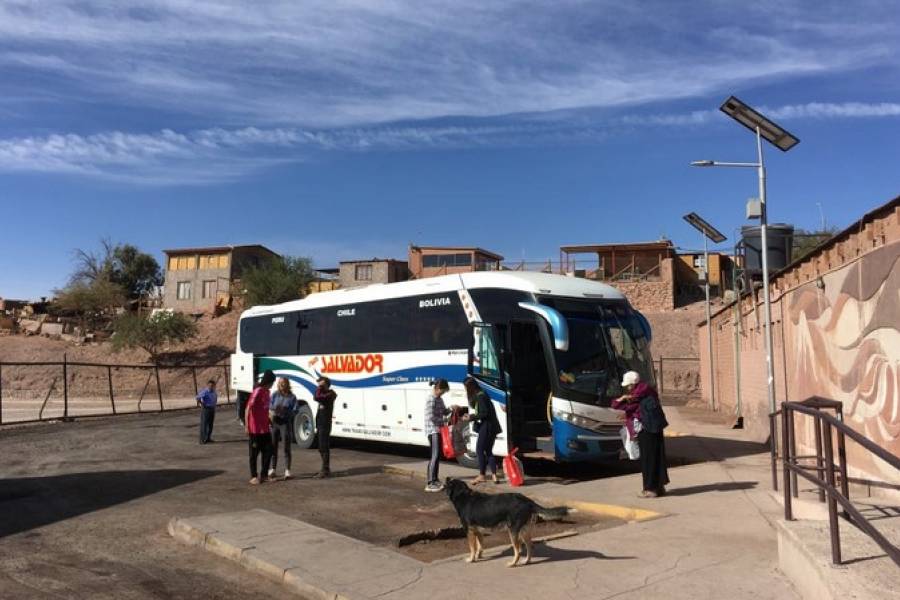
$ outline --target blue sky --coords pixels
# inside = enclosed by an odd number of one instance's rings
[[[132,243],[160,257],[162,248],[262,242],[278,252],[311,256],[318,266],[331,266],[343,259],[405,256],[407,244],[474,244],[498,251],[512,261],[556,259],[561,244],[637,241],[667,237],[683,248],[698,248],[702,241],[680,216],[696,210],[729,236],[744,222],[744,202],[757,193],[754,170],[689,168],[695,159],[750,161],[756,156],[752,135],[716,110],[731,93],[768,113],[802,140],[789,154],[768,148],[770,220],[814,229],[822,218],[841,228],[900,193],[900,11],[892,2],[647,2],[292,1],[259,3],[182,0],[113,3],[46,0],[39,2],[0,1],[0,297],[37,297],[65,284],[74,248],[96,248],[101,237]]]

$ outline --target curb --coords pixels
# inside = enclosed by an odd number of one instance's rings
[[[284,585],[288,589],[307,598],[314,598],[318,600],[351,600],[338,592],[329,590],[301,576],[296,569],[283,569],[246,552],[255,548],[251,546],[243,548],[211,536],[215,531],[206,531],[181,518],[173,517],[167,525],[168,533],[176,540],[187,545],[200,547],[213,554],[234,561],[248,571]]]
[[[628,522],[641,522],[666,516],[666,514],[647,509],[586,501],[558,498],[541,494],[536,494],[532,498],[548,504],[558,504],[565,505],[583,512],[599,516],[613,517]],[[425,479],[421,469],[409,469],[394,465],[383,465],[383,473],[407,477],[413,479]],[[489,487],[485,490],[493,490]],[[491,491],[485,493],[496,493]]]

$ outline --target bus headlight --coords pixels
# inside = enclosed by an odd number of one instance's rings
[[[564,421],[581,428],[593,430],[598,429],[602,426],[601,422],[580,415],[576,415],[571,413],[556,409],[552,411],[554,418]]]

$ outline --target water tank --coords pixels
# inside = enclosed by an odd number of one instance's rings
[[[792,249],[794,228],[792,225],[781,223],[767,225],[767,243],[768,249],[767,256],[769,273],[771,273],[784,267],[790,262]],[[742,226],[741,231],[745,258],[744,269],[748,276],[762,275],[762,243],[760,226]]]

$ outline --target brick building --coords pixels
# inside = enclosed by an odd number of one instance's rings
[[[239,281],[243,270],[250,266],[256,266],[266,260],[279,257],[276,253],[261,245],[243,245],[200,248],[189,248],[164,250],[166,257],[166,266],[163,299],[163,306],[183,312],[192,313],[213,312],[217,306],[226,307],[230,305],[233,295],[240,291],[235,288],[235,282]]]
[[[808,254],[770,276],[774,370],[777,402],[799,401],[815,395],[842,401],[845,422],[895,455],[900,454],[900,397],[897,384],[900,379],[900,196],[870,212]],[[717,410],[738,415],[738,400],[746,428],[761,441],[769,436],[762,292],[758,289],[713,314],[713,359]],[[882,480],[897,478],[855,444],[848,445],[848,454],[852,472]],[[705,322],[698,325],[703,397],[709,402],[709,360]],[[798,429],[798,442],[809,447],[812,434],[811,424],[805,419]]]
[[[411,278],[417,279],[457,273],[500,270],[500,266],[503,256],[477,247],[444,247],[410,246],[408,265]]]
[[[670,311],[674,309],[676,296],[675,251],[671,241],[661,240],[650,242],[581,245],[561,246],[560,251],[560,265],[563,272],[572,276],[589,278],[608,283],[620,290],[638,310],[650,312]],[[588,254],[592,258],[578,258]]]
[[[342,288],[348,288],[380,283],[392,283],[409,279],[409,270],[407,261],[374,258],[369,260],[340,261],[338,284]]]

